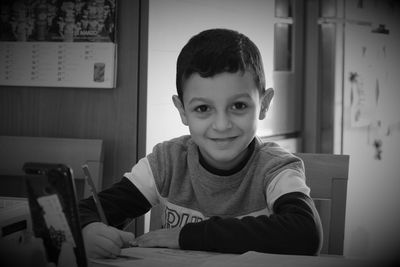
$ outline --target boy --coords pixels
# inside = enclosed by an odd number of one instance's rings
[[[190,39],[178,56],[176,82],[178,95],[173,96],[173,103],[178,110],[183,124],[189,127],[190,136],[184,136],[156,145],[151,153],[137,163],[130,172],[125,174],[121,181],[99,194],[109,224],[118,227],[128,218],[134,218],[145,213],[154,205],[161,204],[163,228],[143,235],[135,239],[134,235],[100,223],[92,198],[81,201],[80,210],[84,237],[89,257],[115,257],[123,246],[164,247],[234,253],[243,253],[250,250],[273,253],[301,254],[318,255],[321,245],[322,233],[320,220],[305,183],[303,162],[274,143],[264,143],[256,136],[257,120],[262,120],[265,116],[274,93],[272,88],[265,89],[265,80],[261,56],[255,44],[245,36],[235,31],[223,29],[210,29],[202,32]]]

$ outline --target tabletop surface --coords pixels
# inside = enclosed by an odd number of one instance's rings
[[[265,266],[272,267],[276,266],[283,267],[287,266],[308,267],[318,266],[341,267],[359,267],[378,266],[377,263],[359,259],[349,259],[339,256],[328,256],[330,255],[312,256],[286,255],[262,253],[252,251],[242,254],[225,254],[196,251],[182,250],[162,248],[140,248],[139,247],[123,249],[121,254],[127,257],[123,258],[98,260],[89,260],[89,267],[108,266],[121,266],[126,267],[131,266],[139,267],[143,266],[160,267],[166,267],[170,266],[179,267],[183,266],[198,267],[222,267],[226,266],[233,267],[240,267],[247,266],[252,267]]]

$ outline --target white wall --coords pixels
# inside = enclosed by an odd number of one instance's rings
[[[368,1],[364,2],[365,11],[354,8],[358,1],[354,0],[345,2],[348,4],[346,12],[349,19],[357,20],[372,21],[375,28],[378,21],[386,24],[390,31],[390,35],[375,34],[371,33],[371,27],[352,24],[347,24],[345,29],[344,64],[344,115],[343,138],[343,153],[350,155],[350,163],[347,204],[345,242],[345,255],[355,257],[377,257],[382,258],[395,257],[399,260],[400,244],[400,108],[400,50],[400,29],[399,4],[394,11],[383,2]],[[358,94],[354,91],[353,98],[356,102],[351,103],[351,84],[348,79],[350,71],[359,73],[359,86],[364,94]],[[365,122],[352,123],[351,116],[351,111],[354,107],[359,95],[362,99],[360,101]],[[375,158],[376,150],[373,144],[376,139],[382,140],[382,156],[380,160]],[[377,103],[376,96],[377,80],[379,84],[379,94]],[[353,2],[353,8],[349,5]]]
[[[172,95],[176,94],[175,80],[176,72],[176,59],[181,49],[192,36],[205,29],[218,27],[234,29],[248,36],[258,47],[262,53],[267,86],[272,86],[273,42],[274,1],[270,0],[186,0],[149,0],[149,33],[148,66],[147,125],[147,152],[151,152],[152,147],[159,142],[188,133],[188,129],[181,123],[179,115],[172,102]],[[267,117],[263,124],[262,131],[268,132],[268,122],[271,118]]]

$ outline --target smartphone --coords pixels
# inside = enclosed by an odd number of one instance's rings
[[[78,210],[76,193],[73,176],[73,171],[67,166],[62,164],[31,162],[26,162],[23,167],[25,174],[25,179],[29,205],[31,215],[33,232],[36,237],[43,239],[43,243],[46,251],[47,260],[57,265],[62,250],[67,246],[72,247],[73,253],[69,255],[78,267],[87,267],[87,261],[81,229]]]

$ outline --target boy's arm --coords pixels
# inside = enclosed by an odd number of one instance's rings
[[[120,181],[116,183],[111,187],[99,193],[99,198],[107,219],[111,226],[120,227],[125,223],[127,218],[134,218],[143,214],[150,210],[151,206],[149,202],[131,181],[124,177]],[[79,209],[81,226],[82,228],[92,222],[101,222],[100,218],[97,212],[96,206],[92,197],[89,198],[81,200],[79,203]]]
[[[184,226],[180,233],[179,240],[179,244],[182,249],[203,250],[214,251],[228,253],[243,253],[250,250],[262,252],[284,254],[296,254],[315,255],[319,253],[322,243],[322,228],[318,213],[311,198],[303,193],[297,192],[292,192],[281,196],[275,202],[273,207],[274,213],[269,217],[265,215],[254,217],[248,216],[241,219],[233,218],[224,219],[217,217],[213,217],[207,220],[197,223],[191,223]]]

